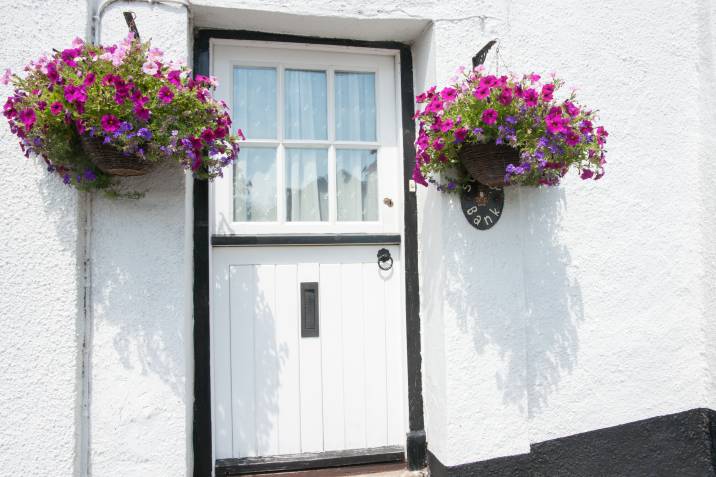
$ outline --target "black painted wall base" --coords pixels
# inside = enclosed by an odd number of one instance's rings
[[[444,466],[432,453],[428,452],[428,461],[432,477],[456,476],[463,477],[500,476],[521,477],[662,477],[716,477],[716,412],[709,409],[696,409],[688,411],[649,419],[561,438],[531,445],[529,454],[505,457],[451,467]]]
[[[407,434],[406,445],[406,459],[408,470],[419,470],[425,468],[427,461],[427,449],[426,434],[424,430],[420,430],[418,431],[411,431]]]

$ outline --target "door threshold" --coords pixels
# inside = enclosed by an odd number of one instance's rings
[[[374,448],[347,450],[259,457],[220,459],[216,461],[216,477],[262,474],[271,474],[292,472],[298,477],[304,471],[334,468],[364,466],[392,463],[399,464],[404,462],[404,450],[402,446],[386,446]],[[326,474],[326,477],[338,475],[361,475],[348,473],[337,474]],[[367,468],[365,474],[371,473]]]

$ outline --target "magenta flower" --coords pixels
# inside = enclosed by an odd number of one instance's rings
[[[584,169],[580,175],[581,179],[586,180],[590,178],[594,175],[593,171],[589,169]]]
[[[169,71],[168,76],[167,74],[168,81],[177,87],[181,87],[181,71],[179,70],[171,70],[173,71]]]
[[[443,103],[439,98],[438,96],[435,96],[425,108],[425,112],[428,112],[437,113],[443,110]]]
[[[506,88],[502,90],[498,99],[499,103],[505,106],[507,106],[512,103],[513,97],[512,91],[510,88]]]
[[[64,63],[73,68],[77,67],[77,63],[74,61],[81,53],[81,49],[76,48],[74,49],[66,49],[62,51],[61,56]]]
[[[553,99],[553,95],[555,87],[554,84],[547,84],[542,87],[541,94],[543,101],[548,102],[552,101]]]
[[[565,110],[570,117],[576,117],[580,112],[580,108],[570,101],[565,101],[564,106]]]
[[[533,73],[529,75],[529,78],[531,83],[535,83],[539,81],[541,78],[542,77],[538,74]]]
[[[426,187],[428,186],[428,182],[427,181],[421,172],[419,163],[416,161],[414,169],[412,175],[412,179],[418,184],[422,185]]]
[[[92,72],[88,72],[82,84],[86,87],[93,85],[96,79],[96,75]]]
[[[168,104],[172,102],[174,95],[174,94],[169,87],[165,86],[163,86],[158,92],[158,97],[163,103]]]
[[[6,69],[2,76],[0,76],[0,84],[7,85],[10,81],[12,76],[12,72],[10,69]]]
[[[449,130],[453,128],[454,124],[453,120],[449,118],[447,119],[441,123],[440,127],[440,131],[444,133],[448,132]]]
[[[207,128],[202,131],[201,135],[201,139],[207,144],[212,143],[210,142],[214,141],[215,137],[214,133],[212,129]]]
[[[482,114],[482,121],[486,124],[490,125],[495,124],[498,118],[498,114],[497,111],[491,108],[487,108],[489,109],[484,110]]]
[[[580,141],[580,136],[570,129],[566,132],[565,139],[565,141],[568,146],[576,146]]]
[[[24,124],[26,129],[28,130],[32,128],[36,121],[36,115],[34,109],[30,108],[23,110],[19,112],[19,120]]]
[[[592,122],[588,120],[584,120],[579,124],[580,132],[583,134],[589,134],[593,132]]]
[[[151,114],[150,110],[140,105],[136,105],[133,110],[134,114],[137,118],[138,119],[142,121],[149,121]]]
[[[41,100],[37,102],[37,107],[40,111],[44,111],[47,105],[47,103],[46,102]]]
[[[486,86],[480,86],[474,91],[473,96],[478,99],[483,100],[489,96],[490,94],[490,88]]]
[[[458,128],[455,132],[454,134],[456,143],[460,143],[464,142],[467,136],[468,132],[469,131],[465,128]]]
[[[115,116],[110,114],[108,115],[103,115],[101,119],[101,123],[102,127],[106,132],[110,133],[114,133],[119,129],[120,125],[120,120]]]
[[[208,90],[204,88],[198,88],[196,91],[196,97],[203,103],[204,103],[208,100],[209,94]]]
[[[484,86],[488,88],[492,88],[497,82],[497,78],[493,75],[489,75],[480,79],[479,86]]]
[[[443,149],[445,145],[443,138],[439,137],[440,138],[436,138],[432,143],[432,146],[435,151],[439,151]]]
[[[455,88],[449,87],[445,87],[441,92],[441,96],[444,101],[448,102],[452,102],[456,99],[457,95],[457,91]]]
[[[55,84],[59,82],[60,78],[60,76],[57,70],[55,62],[51,62],[46,65],[47,71],[47,77],[51,84]]]
[[[526,105],[530,107],[535,107],[537,104],[539,98],[537,93],[535,89],[531,88],[530,88],[525,91],[524,90],[523,98],[525,102]]]
[[[56,115],[54,116],[61,114],[64,108],[62,103],[58,101],[54,101],[50,106],[50,110],[51,114]]]

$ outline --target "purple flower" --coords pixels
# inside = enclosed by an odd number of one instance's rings
[[[103,115],[101,119],[101,123],[102,127],[106,132],[110,133],[114,133],[119,129],[120,125],[118,118],[116,116],[109,114],[111,115]]]
[[[151,140],[152,138],[152,134],[150,130],[146,128],[140,128],[137,132],[137,136],[138,136],[146,140]]]
[[[51,84],[55,84],[59,82],[60,78],[60,77],[57,71],[56,64],[53,62],[51,62],[46,65],[47,71],[47,77]]]
[[[584,169],[581,174],[580,177],[584,180],[586,180],[590,178],[594,175],[594,172],[592,170],[588,169]]]
[[[84,171],[83,178],[88,181],[92,181],[96,180],[97,177],[95,173],[90,169],[87,169]]]
[[[158,92],[158,97],[163,103],[168,104],[172,102],[174,95],[174,94],[169,87],[165,86],[163,86]]]
[[[70,184],[71,180],[70,175],[67,173],[66,172],[63,176],[63,183],[66,184]]]
[[[517,118],[513,116],[507,116],[505,119],[506,122],[513,125],[517,123]]]

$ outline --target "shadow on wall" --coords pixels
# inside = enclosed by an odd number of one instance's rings
[[[185,334],[186,296],[184,244],[185,238],[184,176],[178,166],[166,163],[144,177],[123,179],[122,184],[128,190],[146,191],[146,196],[140,199],[110,199],[97,192],[93,197],[91,250],[92,270],[92,298],[94,329],[92,360],[93,375],[102,380],[112,376],[112,363],[119,362],[127,370],[138,370],[142,376],[150,375],[163,381],[180,400],[185,396]],[[127,383],[132,385],[133,376]]]
[[[434,196],[427,201],[425,215],[434,219],[442,215],[442,261],[433,271],[434,277],[424,277],[426,290],[431,297],[442,296],[444,313],[452,313],[461,332],[471,337],[477,356],[471,366],[479,365],[484,352],[497,353],[501,362],[496,369],[495,384],[502,393],[504,403],[514,405],[523,411],[526,404],[529,417],[539,411],[557,387],[562,376],[574,368],[578,346],[577,324],[583,319],[582,299],[579,283],[570,273],[571,259],[568,248],[559,238],[560,218],[566,205],[564,192],[560,189],[507,188],[503,215],[497,225],[487,231],[479,231],[470,226],[464,218],[457,199],[447,206],[447,199]],[[424,262],[437,264],[436,257],[426,257]],[[435,244],[426,243],[426,248],[435,252]],[[447,366],[459,366],[461,363],[449,362]],[[431,232],[424,240],[430,242]]]

